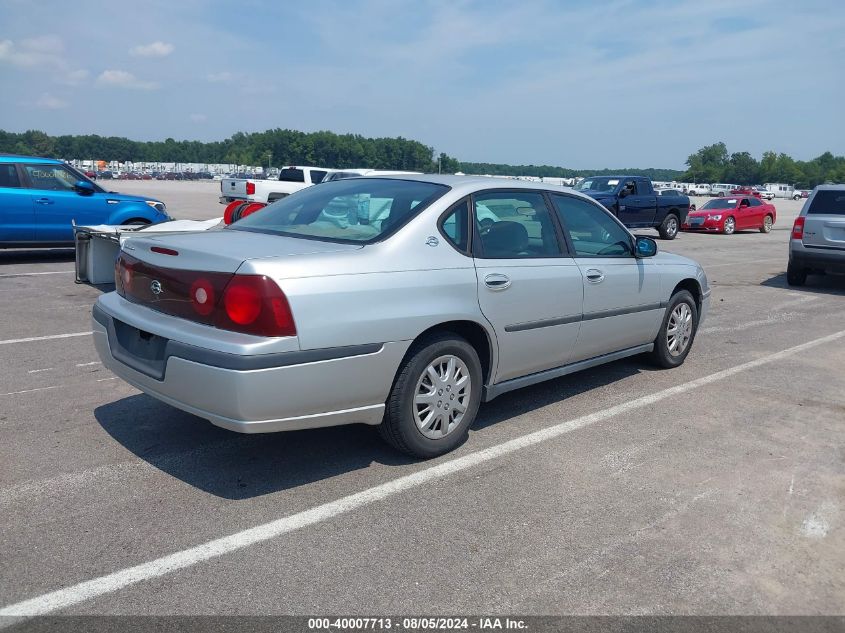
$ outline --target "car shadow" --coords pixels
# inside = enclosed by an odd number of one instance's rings
[[[472,430],[477,431],[506,420],[595,389],[613,384],[623,379],[643,372],[660,371],[657,367],[651,365],[642,357],[631,357],[551,380],[510,392],[482,405]]]
[[[356,425],[268,434],[240,434],[221,429],[202,419],[167,405],[145,394],[138,394],[95,408],[94,415],[101,427],[120,444],[154,467],[194,487],[219,497],[234,500],[243,500],[294,488],[368,467],[374,463],[395,466],[412,464],[419,461],[396,451],[383,442],[374,428]],[[471,432],[478,433],[492,425],[649,369],[648,365],[637,359],[627,359],[506,394],[482,406]]]
[[[805,285],[801,286],[792,286],[787,283],[785,271],[767,279],[759,284],[766,287],[787,289],[792,292],[801,292],[839,296],[845,296],[845,276],[841,275],[828,274],[822,275],[812,274],[808,275]]]
[[[28,249],[0,249],[0,266],[4,265],[23,264],[55,262],[75,261],[75,251],[72,246],[66,248],[62,247],[58,248]]]

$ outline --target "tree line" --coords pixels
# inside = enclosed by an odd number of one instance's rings
[[[651,168],[579,170],[547,165],[516,165],[489,163],[463,162],[444,153],[435,156],[434,149],[420,142],[403,138],[372,138],[354,134],[338,134],[326,131],[308,133],[278,128],[262,132],[248,133],[239,132],[224,140],[208,142],[167,139],[163,141],[136,141],[121,137],[105,137],[97,135],[73,135],[51,136],[41,131],[31,130],[21,133],[0,131],[0,152],[39,156],[113,161],[198,163],[248,165],[271,165],[308,164],[344,168],[356,167],[431,172],[480,174],[569,178],[580,176],[620,173],[643,176],[662,181],[752,183],[781,182],[807,189],[824,182],[845,182],[845,158],[827,152],[809,161],[797,161],[783,153],[765,152],[759,161],[748,152],[728,153],[726,145],[721,142],[701,148],[686,159],[687,171]]]
[[[97,135],[71,135],[53,136],[34,130],[18,133],[0,131],[0,152],[70,159],[90,159],[112,161],[226,164],[257,166],[301,164],[330,166],[340,168],[359,167],[430,172],[437,171],[438,165],[433,149],[417,141],[401,138],[370,138],[353,134],[337,134],[326,131],[307,133],[292,130],[274,129],[255,133],[237,133],[225,140],[208,142],[167,139],[163,141],[136,141],[121,137],[105,137]],[[438,158],[443,172],[458,170],[458,161],[442,153]]]
[[[702,148],[689,156],[686,162],[689,170],[681,176],[681,181],[709,183],[728,183],[746,185],[769,183],[780,183],[791,184],[799,188],[811,188],[827,182],[838,183],[845,182],[845,156],[835,156],[829,151],[809,161],[798,161],[785,154],[772,151],[764,152],[759,162],[748,152],[736,152],[729,154],[725,143],[720,142]]]

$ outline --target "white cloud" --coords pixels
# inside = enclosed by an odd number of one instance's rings
[[[131,73],[121,70],[106,70],[101,73],[97,79],[97,84],[140,90],[152,90],[159,87],[155,82],[146,81],[138,79]]]
[[[231,81],[234,77],[232,73],[227,71],[223,71],[216,73],[210,73],[207,75],[207,79],[209,82],[218,83],[227,82]]]
[[[43,93],[35,103],[35,106],[39,108],[51,110],[56,110],[64,108],[69,105],[67,102],[48,93]]]
[[[160,41],[156,41],[149,44],[136,46],[129,51],[131,55],[141,57],[165,57],[169,55],[174,51],[175,47],[173,44],[167,43]]]
[[[200,113],[193,113],[189,115],[189,119],[193,122],[200,123],[207,121],[207,115]]]
[[[8,39],[0,41],[0,62],[5,62],[20,68],[32,68],[43,67],[64,68],[66,63],[62,56],[63,44],[60,38],[50,35],[46,35],[35,38],[25,39],[16,44],[16,43]]]

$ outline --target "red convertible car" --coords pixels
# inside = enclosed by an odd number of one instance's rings
[[[773,205],[753,196],[731,196],[708,201],[699,209],[690,212],[681,228],[686,231],[720,232],[726,234],[731,234],[738,230],[755,229],[769,234],[776,219],[776,209]]]

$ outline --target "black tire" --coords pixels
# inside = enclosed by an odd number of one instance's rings
[[[772,229],[773,223],[773,217],[768,213],[764,218],[763,224],[760,228],[760,233],[770,233]],[[767,224],[767,218],[769,221]]]
[[[126,221],[121,225],[126,226],[137,226],[148,225],[152,223],[146,219],[140,218],[135,218]]]
[[[718,197],[724,197],[725,195],[726,194],[722,191],[721,191],[718,193]]]
[[[658,229],[661,238],[667,240],[674,240],[680,229],[680,221],[677,215],[673,213],[668,213],[664,219],[664,220]]]
[[[787,274],[787,283],[791,286],[802,286],[806,283],[807,273],[806,269],[797,265],[791,261],[788,263]]]
[[[684,361],[693,345],[698,326],[698,314],[697,305],[691,293],[686,290],[678,290],[669,301],[659,332],[654,342],[654,349],[651,353],[650,357],[653,363],[664,368],[672,368],[680,366]],[[670,352],[667,331],[669,324],[674,312],[682,302],[686,304],[691,313],[692,329],[688,341],[680,354],[676,355]]]
[[[477,352],[464,338],[452,333],[445,332],[430,335],[414,343],[398,372],[387,401],[384,419],[378,428],[380,434],[385,441],[398,450],[415,457],[426,459],[435,457],[451,451],[465,441],[470,427],[474,421],[480,404],[483,378],[481,365]],[[430,364],[443,355],[453,355],[463,361],[469,370],[470,382],[470,391],[467,408],[458,425],[442,438],[434,439],[425,436],[417,426],[414,417],[414,398],[417,384]]]

